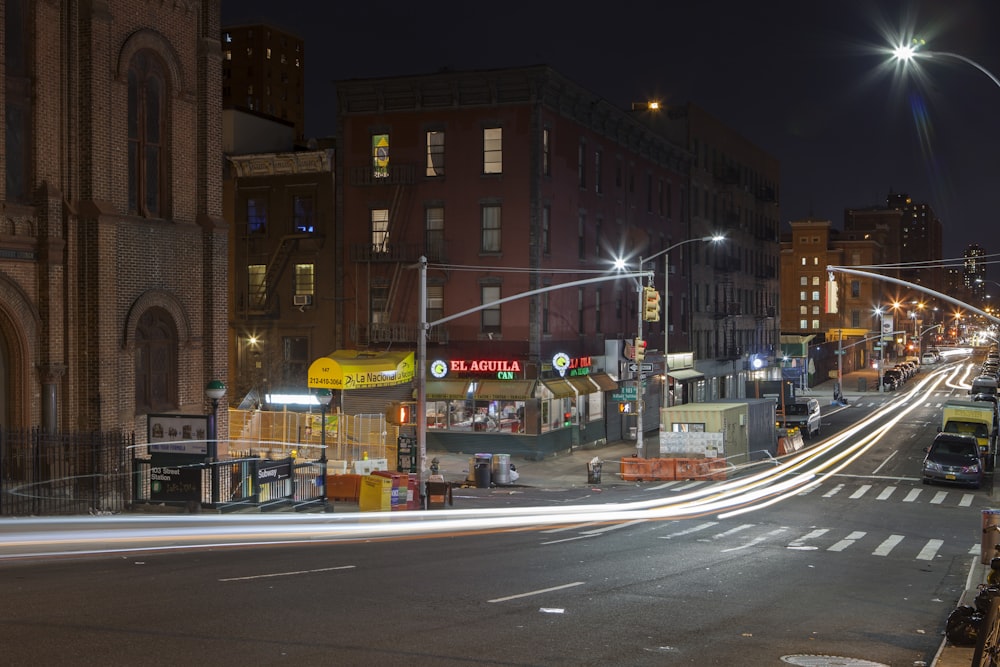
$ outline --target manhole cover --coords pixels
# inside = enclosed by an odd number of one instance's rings
[[[890,667],[884,664],[866,660],[837,656],[815,655],[790,655],[780,658],[783,662],[801,667]]]

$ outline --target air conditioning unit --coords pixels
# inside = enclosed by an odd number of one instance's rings
[[[293,304],[296,306],[307,306],[312,304],[312,294],[295,294],[293,297]]]

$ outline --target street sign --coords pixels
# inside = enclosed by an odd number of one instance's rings
[[[633,385],[621,386],[618,391],[612,392],[611,397],[613,401],[632,401],[637,400],[637,394],[638,396],[637,388]]]
[[[629,372],[635,372],[639,371],[640,368],[640,364],[636,363],[632,362],[634,363],[629,363],[627,366]],[[647,364],[642,364],[643,367]]]
[[[653,364],[651,363],[642,363],[641,366],[641,371],[645,372],[648,371],[652,371],[653,369]]]

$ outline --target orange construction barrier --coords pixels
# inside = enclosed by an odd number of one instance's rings
[[[328,475],[326,481],[326,491],[328,500],[337,500],[355,502],[359,501],[360,485],[361,475],[353,474],[341,474],[339,475]]]
[[[726,466],[725,459],[719,458],[708,458],[706,459],[696,460],[697,475],[699,479],[722,480],[726,480]]]
[[[642,481],[652,479],[651,474],[650,463],[648,459],[631,456],[621,458],[621,475],[623,480],[630,481]]]
[[[671,458],[650,459],[651,467],[651,473],[652,479],[663,481],[673,481],[675,478],[675,459]]]
[[[698,469],[695,459],[681,458],[675,459],[675,480],[693,480],[698,478]]]

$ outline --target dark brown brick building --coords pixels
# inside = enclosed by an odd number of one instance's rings
[[[60,3],[6,0],[0,6],[5,18],[0,102],[5,132],[0,135],[0,354],[0,424],[19,426],[41,425],[49,430],[134,429],[141,440],[145,434],[145,414],[157,412],[205,413],[205,383],[226,376],[227,238],[222,212],[220,11],[218,0],[160,2],[110,0],[87,3]]]

